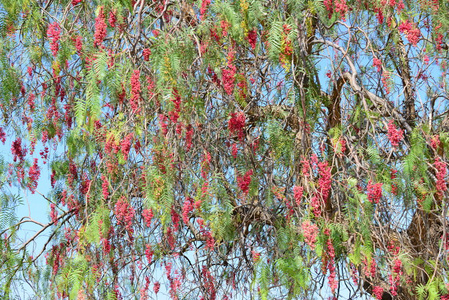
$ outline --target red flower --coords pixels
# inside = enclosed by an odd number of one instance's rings
[[[231,113],[231,117],[229,121],[228,122],[228,127],[231,134],[233,134],[238,133],[238,137],[240,141],[242,141],[244,136],[244,132],[243,130],[245,126],[246,121],[244,112],[240,112],[236,113]]]
[[[253,173],[253,170],[248,170],[245,174],[244,176],[237,176],[237,183],[239,187],[243,192],[244,194],[248,194],[249,190],[249,186],[251,182],[251,177]]]
[[[371,179],[368,183],[367,189],[367,193],[368,199],[371,203],[375,203],[377,204],[380,200],[382,196],[382,187],[383,183],[380,183],[372,184]]]
[[[402,130],[398,130],[395,125],[393,120],[390,120],[388,124],[388,137],[393,147],[398,147],[399,143],[403,138],[403,132]]]
[[[102,44],[107,34],[107,27],[103,10],[103,6],[102,8],[101,6],[99,14],[95,20],[95,22],[94,45],[100,47]]]
[[[256,29],[252,29],[254,30],[249,31],[247,35],[247,39],[252,49],[254,50],[256,46],[257,38],[257,33]]]
[[[373,59],[373,67],[376,67],[377,68],[377,72],[380,72],[381,70],[382,64],[381,60],[375,57]]]
[[[55,56],[56,58],[59,48],[59,44],[58,42],[60,38],[61,30],[58,23],[56,22],[49,24],[49,26],[47,32],[47,36],[51,39],[50,42],[50,46],[53,56]]]

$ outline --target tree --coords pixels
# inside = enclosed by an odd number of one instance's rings
[[[12,160],[3,159],[0,228],[1,299],[11,298],[26,284],[35,298],[106,299],[154,299],[160,288],[174,299],[291,298],[311,299],[336,297],[352,299],[371,296],[378,299],[449,299],[447,210],[448,206],[446,150],[449,146],[448,92],[447,75],[449,8],[448,1],[244,0],[159,1],[53,0],[2,0],[0,27],[1,141],[11,147]],[[20,197],[11,191],[16,188],[26,193],[38,193],[50,210],[49,222],[42,224],[27,216],[14,216]],[[52,190],[47,196],[39,192],[38,181],[48,168]],[[41,228],[25,239],[20,229],[27,223],[35,223]],[[37,251],[30,246],[46,232],[45,241]]]

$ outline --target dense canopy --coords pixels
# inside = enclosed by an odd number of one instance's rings
[[[28,296],[34,299],[330,299],[449,299],[449,254],[447,169],[449,138],[447,63],[448,56],[449,2],[441,0],[116,0],[0,0],[0,141],[4,144],[0,171],[0,299]],[[25,195],[37,195],[47,222],[17,213]],[[24,234],[23,229],[29,222],[37,226],[33,234]]]

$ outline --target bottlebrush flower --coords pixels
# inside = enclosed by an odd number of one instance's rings
[[[388,137],[392,146],[396,148],[397,146],[398,148],[399,143],[403,138],[403,132],[402,130],[398,130],[395,125],[393,120],[390,120],[388,124]]]
[[[100,47],[102,44],[107,34],[107,27],[103,10],[103,7],[101,7],[98,15],[95,20],[95,25],[94,42],[94,46],[96,46]]]
[[[47,32],[47,37],[51,38],[50,39],[50,48],[52,52],[53,56],[55,56],[56,58],[59,48],[59,40],[60,38],[61,30],[58,23],[56,22],[49,24],[49,26]]]

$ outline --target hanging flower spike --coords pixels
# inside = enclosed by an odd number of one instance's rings
[[[47,35],[50,39],[50,48],[54,57],[56,57],[59,49],[59,42],[60,38],[61,30],[58,23],[56,22],[49,24],[48,30],[47,31]]]

